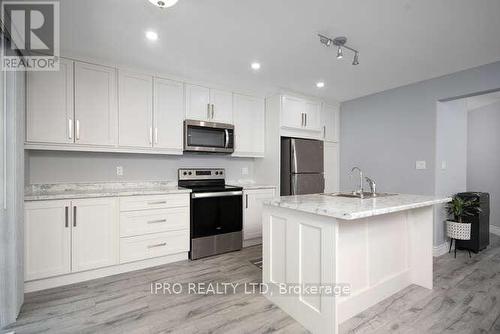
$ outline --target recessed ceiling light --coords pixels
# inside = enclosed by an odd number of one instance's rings
[[[165,8],[170,7],[176,4],[178,0],[150,0],[148,1],[158,7],[163,8]]]
[[[261,64],[257,62],[253,62],[252,64],[251,62],[251,68],[254,70],[259,70],[261,68]]]
[[[319,82],[317,82],[316,85],[317,88],[323,88],[325,85],[325,83],[321,81]]]
[[[148,40],[154,41],[158,40],[158,34],[156,32],[152,31],[147,31],[145,35]]]

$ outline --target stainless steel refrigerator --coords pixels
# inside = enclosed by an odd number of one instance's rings
[[[307,194],[320,193],[324,193],[324,176],[323,141],[303,139],[295,138],[281,137],[281,196]]]

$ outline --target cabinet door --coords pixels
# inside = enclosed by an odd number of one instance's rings
[[[117,198],[98,198],[96,199],[88,199],[76,200],[72,202],[72,271],[74,272],[92,269],[117,264],[118,262],[118,242],[119,236],[118,213]]]
[[[321,103],[307,101],[305,104],[305,114],[304,127],[309,130],[320,131],[321,129]]]
[[[41,201],[37,202],[27,202],[25,205],[24,253],[25,279],[26,281],[38,279],[70,273],[71,269],[70,249],[71,235],[70,207],[71,205],[70,201]]]
[[[184,91],[183,84],[178,82],[163,79],[155,78],[154,83],[154,147],[164,149],[178,150],[182,154],[183,146],[183,131],[184,109]]]
[[[74,95],[73,84],[73,61],[60,58],[60,71],[33,71],[27,73],[27,115],[26,119],[27,127],[27,141],[32,142],[59,143],[73,143],[73,118],[74,114],[73,99]]]
[[[262,237],[262,203],[264,200],[271,199],[276,195],[274,189],[260,189],[258,190],[245,190],[244,193],[245,196],[244,201],[244,217],[243,228],[244,240]]]
[[[75,121],[76,131],[75,142],[82,144],[107,145],[116,145],[118,121],[117,100],[117,93],[116,70],[113,68],[77,62],[75,64]]]
[[[303,128],[304,124],[304,115],[306,111],[305,105],[305,101],[301,99],[293,97],[285,96],[282,99],[282,104],[281,125],[286,127],[293,128]]]
[[[323,135],[323,140],[333,142],[338,142],[338,136],[339,116],[339,112],[338,107],[328,105],[324,104],[322,109],[322,113]]]
[[[231,92],[228,92],[219,90],[211,89],[210,92],[210,102],[212,105],[212,116],[211,120],[215,122],[226,123],[233,124],[233,96]]]
[[[265,152],[265,113],[264,100],[259,98],[235,94],[234,95],[234,114],[233,112],[235,131],[235,151],[233,155],[236,156],[263,157]]]
[[[339,154],[338,143],[326,142],[324,144],[324,165],[325,187],[325,193],[339,192]]]
[[[210,109],[210,89],[205,87],[194,85],[190,85],[186,84],[185,87],[186,115],[186,119],[203,120],[210,120],[211,116]]]
[[[119,71],[119,145],[130,147],[151,147],[153,139],[152,116],[152,92],[153,90],[152,77],[140,74]]]

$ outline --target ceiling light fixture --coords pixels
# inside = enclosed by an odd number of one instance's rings
[[[317,88],[323,88],[325,85],[325,83],[320,81],[321,82],[317,82],[316,85]]]
[[[155,41],[158,40],[158,34],[156,32],[152,31],[147,31],[145,34],[146,38],[151,41]]]
[[[320,39],[320,43],[326,47],[329,47],[333,45],[337,46],[337,59],[342,59],[343,57],[343,49],[351,50],[354,54],[352,65],[359,65],[359,51],[347,45],[347,38],[342,36],[332,39],[326,36],[319,34],[318,35]]]
[[[259,70],[261,68],[261,64],[257,62],[253,62],[252,64],[251,62],[251,68],[254,70]]]
[[[156,6],[160,8],[165,8],[170,7],[176,4],[178,0],[147,0],[151,3]]]

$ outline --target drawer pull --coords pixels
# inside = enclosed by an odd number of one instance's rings
[[[159,247],[162,247],[167,245],[167,243],[165,242],[157,244],[147,246],[148,249]]]
[[[146,222],[149,224],[159,223],[163,223],[167,221],[166,219],[161,219],[157,220],[153,220]]]
[[[166,204],[166,201],[156,201],[152,202],[148,202],[148,205],[153,205]]]

